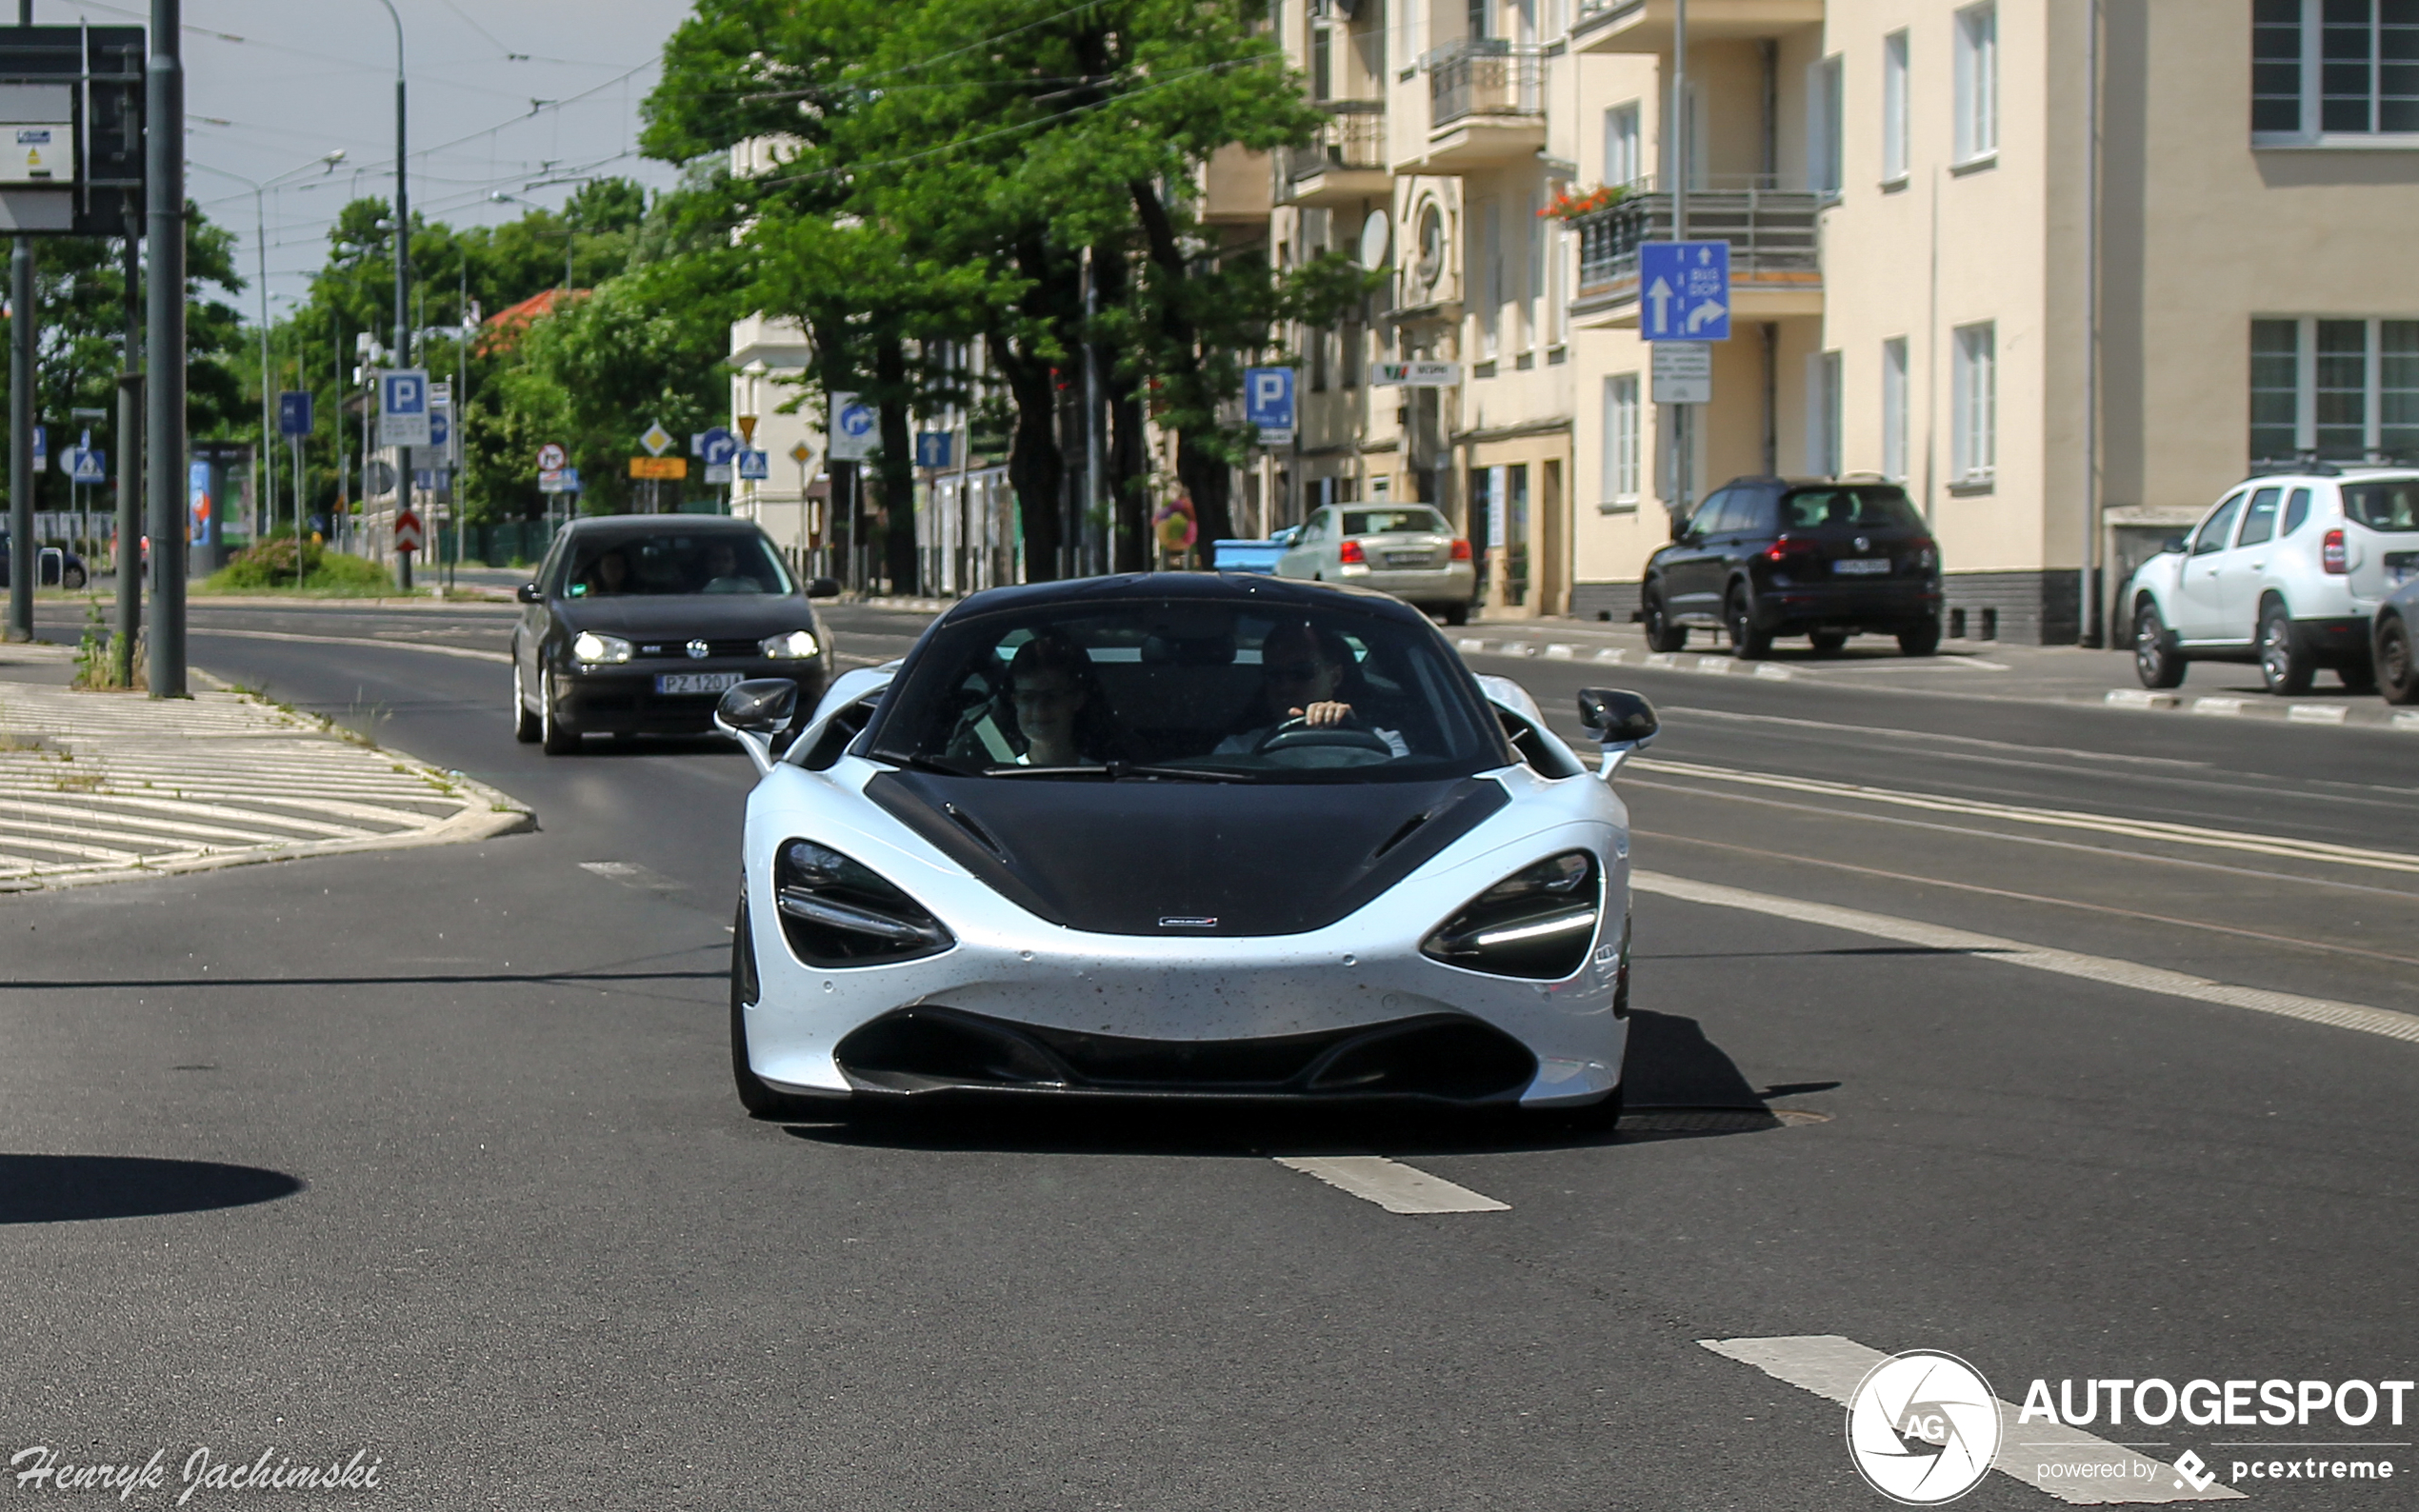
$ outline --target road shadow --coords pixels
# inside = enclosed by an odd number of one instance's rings
[[[1071,1102],[1042,1095],[977,1095],[850,1108],[848,1118],[789,1124],[790,1137],[820,1145],[997,1153],[1182,1156],[1223,1158],[1349,1153],[1403,1156],[1572,1148],[1764,1132],[1827,1120],[1823,1114],[1771,1107],[1769,1098],[1831,1090],[1838,1083],[1799,1084],[1757,1091],[1693,1018],[1634,1011],[1625,1074],[1627,1109],[1615,1130],[1592,1125],[1585,1113],[1563,1116],[1380,1103],[1311,1105],[1269,1102],[1213,1104],[1108,1100]]]
[[[276,1201],[303,1190],[304,1183],[296,1177],[270,1169],[208,1162],[138,1157],[0,1153],[0,1224],[64,1223],[206,1211]]]

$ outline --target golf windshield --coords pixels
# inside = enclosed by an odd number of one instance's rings
[[[727,529],[705,531],[670,528],[655,533],[613,532],[579,541],[575,553],[559,569],[563,575],[555,590],[564,598],[714,594],[781,595],[794,592],[793,582],[777,553],[760,533]]]
[[[1225,781],[1433,780],[1503,766],[1510,761],[1502,731],[1467,671],[1429,627],[1359,613],[1173,600],[1142,600],[1005,611],[940,628],[917,652],[886,701],[870,741],[875,759],[968,775]]]

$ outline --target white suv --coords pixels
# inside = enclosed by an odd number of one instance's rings
[[[2257,661],[2269,692],[2289,695],[2308,691],[2317,667],[2333,667],[2349,690],[2374,689],[2369,628],[2378,603],[2393,591],[2419,547],[2419,472],[2407,468],[2337,468],[2321,464],[2307,470],[2258,476],[2230,491],[2209,511],[2189,538],[2179,537],[2135,571],[2128,588],[2137,674],[2149,688],[2180,686],[2191,660]]]

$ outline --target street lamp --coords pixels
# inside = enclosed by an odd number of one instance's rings
[[[394,256],[394,328],[397,363],[410,364],[408,293],[409,272],[409,222],[406,149],[407,129],[404,33],[392,0],[378,0],[388,10],[394,27],[397,53],[397,66],[395,89],[396,119],[394,220],[397,233]]]

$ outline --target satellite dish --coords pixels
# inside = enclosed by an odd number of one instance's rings
[[[1387,211],[1371,210],[1365,220],[1360,235],[1357,259],[1366,269],[1375,270],[1385,266],[1389,249],[1390,226]]]

